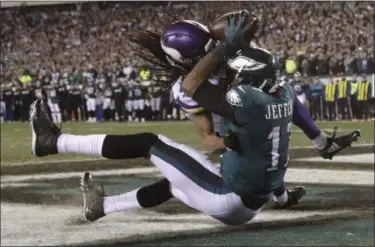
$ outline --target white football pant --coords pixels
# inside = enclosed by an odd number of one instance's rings
[[[234,225],[243,224],[253,219],[262,209],[252,210],[243,205],[241,198],[229,190],[225,185],[219,171],[219,167],[215,166],[204,154],[188,146],[177,143],[159,134],[159,140],[153,147],[150,160],[155,166],[159,168],[164,177],[171,183],[171,191],[174,197],[180,200],[187,205],[199,211],[215,218],[228,225]]]

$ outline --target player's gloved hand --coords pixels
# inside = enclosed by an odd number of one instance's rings
[[[236,23],[236,16],[232,14],[227,17],[227,24],[225,32],[226,36],[225,42],[227,46],[228,52],[227,56],[233,55],[240,49],[244,47],[248,46],[250,41],[245,39],[249,34],[251,28],[255,28],[252,26],[258,23],[258,21],[255,15],[250,15],[247,11],[243,10],[240,14],[238,21]],[[245,20],[247,14],[252,20],[246,22]]]
[[[236,134],[229,130],[228,132],[227,132],[223,135],[224,145],[231,150],[237,151],[241,151],[240,144],[240,143]]]
[[[357,130],[350,133],[342,136],[336,137],[337,127],[335,127],[333,132],[330,137],[327,137],[327,142],[325,146],[322,150],[318,150],[320,154],[324,159],[328,159],[332,160],[333,156],[335,155],[342,150],[346,148],[351,146],[352,142],[357,141],[360,136],[360,130]]]

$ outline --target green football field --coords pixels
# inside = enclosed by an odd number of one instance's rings
[[[86,171],[91,171],[96,179],[104,184],[107,195],[121,194],[159,180],[162,176],[149,162],[142,159],[128,160],[107,160],[95,157],[72,155],[57,155],[39,158],[30,155],[31,132],[27,123],[1,124],[1,246],[40,245],[170,246],[374,246],[374,122],[322,122],[318,124],[323,130],[330,131],[337,125],[339,135],[360,129],[363,136],[352,148],[345,150],[331,161],[326,161],[318,157],[318,153],[311,147],[311,143],[298,128],[293,127],[292,132],[289,168],[285,180],[288,187],[302,185],[306,187],[307,194],[300,204],[288,210],[271,210],[267,204],[260,214],[251,222],[243,226],[226,226],[174,200],[152,209],[128,211],[109,215],[92,224],[83,224],[81,213],[82,197],[79,189],[79,177]],[[71,123],[63,125],[63,132],[73,134],[122,134],[142,132],[151,132],[163,134],[176,141],[204,150],[195,132],[193,124],[187,120],[182,122],[157,122],[140,124],[102,123],[91,124],[85,123]]]
[[[184,121],[182,122],[153,122],[141,124],[137,123],[130,124],[120,123],[68,123],[63,125],[63,132],[71,134],[129,134],[143,132],[150,132],[162,134],[178,142],[190,145],[200,150],[205,150],[199,141],[198,137],[194,130],[194,127],[191,121]],[[41,160],[30,155],[31,133],[29,124],[24,123],[1,124],[1,164],[6,165],[24,163],[40,162]],[[338,135],[358,129],[362,131],[362,137],[356,144],[374,144],[374,122],[323,122],[318,124],[322,130],[328,131],[332,131],[333,127],[338,126]],[[297,128],[293,125],[291,139],[291,147],[298,147],[311,146],[311,141]],[[61,160],[84,159],[89,157],[66,155],[57,155],[43,158],[43,162],[50,160],[57,161]]]

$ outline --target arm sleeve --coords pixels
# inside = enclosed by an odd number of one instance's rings
[[[209,83],[202,83],[195,92],[192,98],[201,105],[205,110],[219,115],[229,120],[234,123],[237,123],[234,110],[232,108],[225,98],[225,92],[222,88],[213,85]]]

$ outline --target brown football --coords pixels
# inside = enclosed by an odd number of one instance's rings
[[[225,38],[225,30],[227,23],[227,17],[232,14],[234,14],[236,18],[236,21],[238,21],[240,16],[240,11],[233,11],[235,12],[230,12],[223,15],[215,20],[211,26],[209,27],[211,34],[212,37],[217,40],[224,40]],[[245,11],[245,20],[246,24],[249,23],[254,22],[252,26],[248,32],[245,38],[245,42],[250,42],[254,37],[259,28],[259,19],[253,14],[247,11]]]

